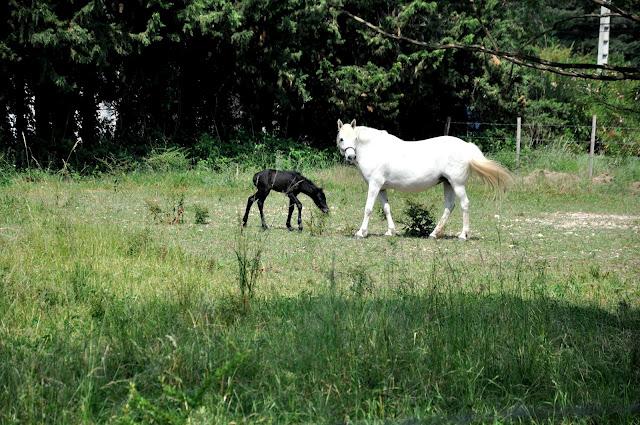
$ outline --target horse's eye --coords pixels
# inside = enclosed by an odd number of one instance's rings
[[[340,142],[343,142],[344,141],[343,138],[340,138]]]

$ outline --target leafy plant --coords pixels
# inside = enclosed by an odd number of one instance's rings
[[[185,210],[184,201],[184,193],[176,195],[175,199],[169,202],[169,206],[165,208],[162,207],[159,200],[155,199],[145,199],[144,201],[151,217],[153,221],[158,224],[182,224],[184,221],[184,214]]]
[[[184,171],[188,169],[190,162],[187,153],[185,149],[172,147],[173,148],[161,149],[154,149],[145,159],[145,163],[150,170],[159,172],[180,171]]]
[[[193,206],[194,214],[195,218],[194,219],[195,224],[206,224],[209,217],[209,211],[207,208],[197,204]]]
[[[403,231],[404,235],[415,237],[427,237],[433,230],[435,228],[436,222],[428,207],[410,199],[406,201],[406,205],[403,211],[403,217],[399,222],[404,226]]]
[[[309,220],[307,223],[307,227],[309,231],[312,236],[320,236],[324,234],[326,228],[327,222],[327,215],[323,214],[319,214],[314,211],[311,211]]]

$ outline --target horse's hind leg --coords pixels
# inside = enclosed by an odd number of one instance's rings
[[[258,195],[259,192],[254,193],[256,194],[250,196],[247,201],[247,204],[245,212],[242,223],[243,227],[246,226],[251,207],[255,200]]]
[[[437,238],[441,236],[444,230],[444,228],[449,217],[455,206],[455,193],[453,188],[447,179],[443,182],[444,194],[444,202],[445,208],[442,216],[438,222],[435,228],[432,232],[429,237],[432,238]]]
[[[470,237],[469,211],[470,202],[468,198],[466,192],[465,186],[461,185],[453,187],[456,195],[459,199],[462,212],[463,224],[463,228],[461,232],[458,236],[459,239],[466,240]]]
[[[395,225],[392,218],[390,205],[387,197],[386,190],[381,190],[378,194],[379,201],[382,204],[383,210],[387,220],[388,228],[387,232],[384,234],[387,236],[393,236],[395,233]]]

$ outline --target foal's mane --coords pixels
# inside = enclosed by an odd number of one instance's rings
[[[297,186],[302,192],[307,193],[313,193],[319,189],[313,182],[298,172],[296,171],[289,171],[293,177],[291,183],[290,181],[290,186],[292,189]]]

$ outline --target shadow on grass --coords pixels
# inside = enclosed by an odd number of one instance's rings
[[[577,417],[617,424],[638,416],[636,388],[640,385],[640,311],[623,304],[614,314],[596,307],[571,305],[534,292],[520,293],[467,294],[445,290],[415,290],[397,287],[384,294],[365,294],[328,287],[316,293],[269,300],[255,298],[247,311],[233,296],[207,304],[196,294],[186,299],[129,300],[105,297],[102,315],[52,321],[42,335],[3,329],[0,342],[0,420],[59,422],[89,417],[94,421],[153,422],[180,423],[196,414],[205,421],[260,420],[326,423],[408,418],[459,423],[490,421],[547,421]]]

